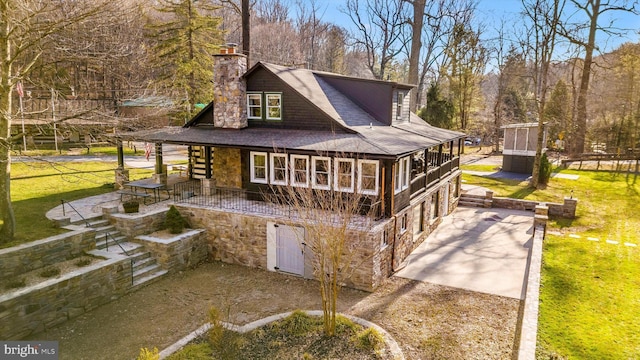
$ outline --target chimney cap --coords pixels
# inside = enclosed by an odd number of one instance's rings
[[[238,46],[238,43],[234,43],[230,42],[225,44],[227,45],[225,46],[230,47],[234,47],[234,48]]]

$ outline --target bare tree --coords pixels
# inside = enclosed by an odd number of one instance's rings
[[[385,79],[386,72],[395,57],[400,54],[405,46],[403,33],[407,18],[406,9],[402,0],[378,0],[366,1],[364,5],[360,0],[347,0],[344,12],[349,16],[356,28],[353,38],[354,45],[366,53],[367,66],[376,79]]]
[[[322,302],[325,335],[335,336],[337,305],[340,288],[347,281],[362,262],[372,257],[371,240],[368,231],[372,225],[376,212],[380,210],[372,200],[359,189],[342,192],[335,188],[354,186],[353,175],[342,176],[338,174],[353,174],[353,168],[345,168],[356,166],[351,162],[345,162],[339,165],[333,190],[316,190],[309,186],[303,187],[290,185],[274,188],[271,200],[276,203],[285,203],[293,210],[288,222],[291,226],[302,226],[304,231],[298,232],[299,242],[305,244],[312,254],[313,273],[319,282]],[[303,171],[296,172],[293,164],[294,177],[298,183],[306,182],[308,175]],[[370,188],[374,186],[372,183],[362,186]],[[372,181],[363,176],[363,182]],[[361,171],[376,171],[365,169]]]
[[[596,43],[596,36],[599,30],[608,34],[619,35],[622,30],[614,28],[611,24],[604,26],[599,23],[600,16],[606,12],[615,11],[623,11],[637,14],[636,1],[620,0],[589,0],[583,1],[571,0],[571,2],[588,20],[586,28],[587,32],[586,39],[579,37],[585,28],[584,22],[579,22],[575,24],[564,24],[559,33],[573,43],[581,47],[584,51],[584,57],[577,100],[576,118],[571,150],[574,153],[580,153],[584,152],[587,127],[587,103],[593,58],[594,51],[597,50]]]
[[[0,230],[0,243],[11,241],[15,234],[15,219],[11,203],[10,184],[11,161],[10,150],[12,141],[10,129],[13,116],[12,100],[14,87],[18,81],[28,75],[33,67],[43,54],[44,50],[52,40],[52,35],[57,33],[66,27],[97,13],[103,5],[100,1],[75,2],[57,1],[0,0],[0,216],[2,223]]]
[[[530,185],[536,189],[539,185],[541,164],[544,134],[545,112],[546,99],[548,87],[547,85],[549,69],[555,48],[557,36],[557,31],[559,27],[565,4],[565,0],[533,0],[529,2],[523,1],[524,12],[531,25],[530,27],[533,43],[530,44],[533,57],[533,64],[535,68],[533,79],[534,79],[538,119],[536,153],[533,166],[533,170]]]

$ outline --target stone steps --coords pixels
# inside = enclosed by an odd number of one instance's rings
[[[146,250],[144,246],[138,243],[129,242],[126,237],[119,232],[116,228],[105,219],[101,218],[94,218],[87,221],[96,232],[96,248],[111,253],[123,255],[128,255],[132,263],[132,286],[131,291],[157,280],[167,273],[157,262],[150,252]]]
[[[485,206],[485,200],[486,202],[485,196],[481,195],[464,194],[463,192],[460,197],[458,204],[460,206],[473,207],[477,207],[484,208]]]

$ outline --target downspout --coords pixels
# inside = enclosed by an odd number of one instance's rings
[[[391,189],[391,206],[390,213],[393,220],[393,233],[391,253],[391,269],[393,274],[395,271],[394,260],[395,262],[396,239],[397,229],[396,230],[397,224],[397,218],[395,214],[394,208],[395,192],[395,161],[392,166]],[[384,173],[384,167],[383,170]]]

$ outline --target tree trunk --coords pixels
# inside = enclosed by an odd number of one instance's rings
[[[419,65],[420,53],[422,46],[421,40],[424,14],[426,0],[414,0],[413,5],[414,15],[412,23],[412,37],[409,61],[409,66],[408,83],[414,85],[418,85],[419,79]],[[410,98],[410,111],[414,113],[417,109],[420,88],[418,86],[413,92]]]
[[[575,127],[576,132],[572,149],[573,154],[584,153],[586,135],[587,98],[589,87],[591,66],[593,61],[593,53],[595,46],[595,40],[598,16],[600,12],[600,0],[593,0],[588,2],[591,6],[591,13],[589,17],[590,23],[588,42],[585,46],[585,57],[581,77],[580,86],[577,103],[577,110]]]
[[[11,166],[10,151],[10,131],[12,108],[11,89],[12,91],[11,74],[11,44],[8,37],[9,33],[9,19],[7,19],[7,3],[3,1],[0,4],[0,35],[0,135],[0,218],[4,222],[0,228],[0,243],[11,241],[14,237],[15,233],[15,218],[11,202],[10,187],[10,170]]]
[[[252,65],[250,61],[250,19],[249,4],[249,0],[242,0],[242,49],[243,53],[247,58],[247,66],[251,67]]]

